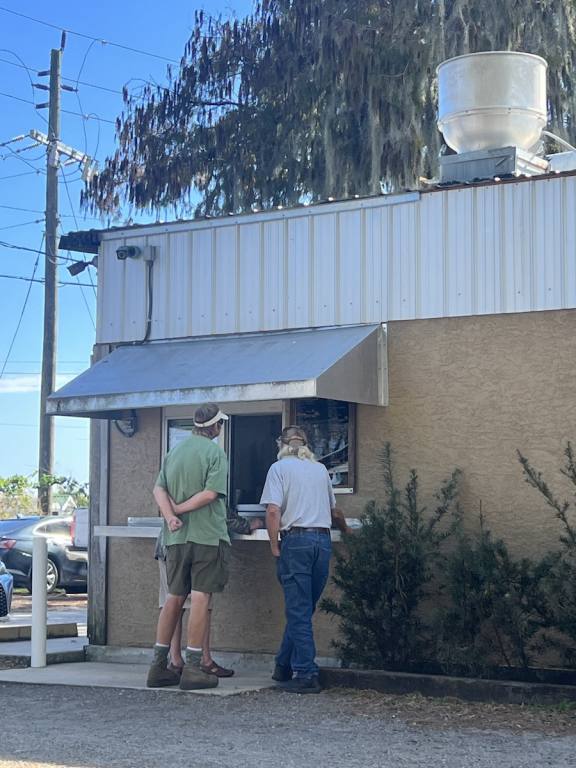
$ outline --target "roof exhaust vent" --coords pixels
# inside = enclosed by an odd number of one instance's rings
[[[510,174],[543,173],[548,169],[548,161],[537,154],[542,152],[541,136],[547,122],[547,103],[546,82],[547,62],[539,56],[521,52],[496,51],[464,55],[447,60],[438,66],[439,104],[438,126],[446,142],[457,154],[442,156],[441,161],[441,182],[483,179]]]

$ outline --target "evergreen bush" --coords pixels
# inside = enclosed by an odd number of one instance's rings
[[[458,492],[460,472],[456,469],[435,494],[435,509],[429,514],[418,500],[418,474],[412,469],[403,492],[397,488],[394,480],[391,447],[386,443],[381,456],[385,495],[384,503],[369,502],[363,514],[361,529],[345,537],[343,551],[336,554],[334,581],[340,591],[338,599],[324,599],[321,604],[322,609],[340,619],[340,639],[333,642],[344,665],[355,664],[376,668],[401,668],[428,656],[433,645],[429,626],[423,621],[420,610],[441,557],[441,546],[459,523]]]
[[[334,582],[340,591],[337,598],[323,600],[320,608],[339,619],[339,639],[333,643],[344,666],[355,665],[373,668],[410,669],[433,660],[449,673],[488,676],[507,668],[513,676],[535,673],[528,671],[544,650],[559,649],[567,666],[576,667],[576,493],[573,501],[560,500],[522,454],[518,454],[527,482],[539,491],[562,524],[561,550],[547,553],[540,559],[514,558],[505,542],[492,536],[481,515],[477,534],[465,533],[458,503],[459,470],[455,470],[435,494],[435,505],[431,513],[420,503],[417,471],[411,470],[405,488],[396,487],[390,444],[385,445],[381,458],[385,494],[382,504],[372,500],[365,508],[360,529],[344,537],[344,547],[335,555]],[[576,489],[576,462],[571,443],[567,444],[562,472]],[[436,616],[423,611],[434,601]]]
[[[542,631],[548,614],[544,584],[550,572],[550,565],[546,559],[536,563],[527,558],[513,559],[504,541],[493,538],[480,515],[480,531],[474,538],[460,530],[456,538],[457,544],[446,560],[446,591],[450,601],[449,607],[439,615],[436,657],[446,670],[460,674],[479,676],[489,675],[495,666],[528,669],[546,644]]]
[[[564,452],[564,465],[560,471],[574,488],[574,500],[561,499],[555,495],[539,471],[532,466],[527,458],[518,451],[519,460],[522,466],[526,482],[541,494],[561,524],[561,532],[559,539],[562,546],[559,552],[549,554],[545,559],[547,571],[544,583],[546,590],[546,625],[552,631],[546,639],[562,653],[565,662],[568,666],[576,667],[576,463],[572,444],[568,440]]]

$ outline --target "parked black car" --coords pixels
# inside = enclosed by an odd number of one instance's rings
[[[49,593],[59,587],[81,591],[87,591],[87,552],[69,551],[72,544],[71,529],[71,518],[57,517],[30,517],[0,521],[0,559],[14,578],[14,586],[25,586],[30,592],[32,587],[32,558],[33,536],[39,534],[46,537],[48,558],[47,569],[47,588]]]
[[[40,516],[24,515],[10,518],[0,518],[0,537],[6,535],[9,531],[14,530],[38,521],[42,519]]]

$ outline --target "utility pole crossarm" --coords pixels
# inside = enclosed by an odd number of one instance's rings
[[[87,154],[66,145],[59,141],[57,143],[58,154],[67,156],[70,160],[75,161],[81,164],[92,163],[92,158]],[[38,130],[32,129],[29,133],[30,137],[39,143],[50,147],[50,138]]]

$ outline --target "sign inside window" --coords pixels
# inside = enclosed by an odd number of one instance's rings
[[[293,401],[293,422],[306,430],[311,448],[317,459],[327,467],[334,489],[351,489],[353,485],[352,467],[353,447],[353,405],[343,401],[319,399],[304,399]]]
[[[187,438],[192,434],[194,427],[193,420],[173,420],[168,423],[168,450],[170,450]]]

